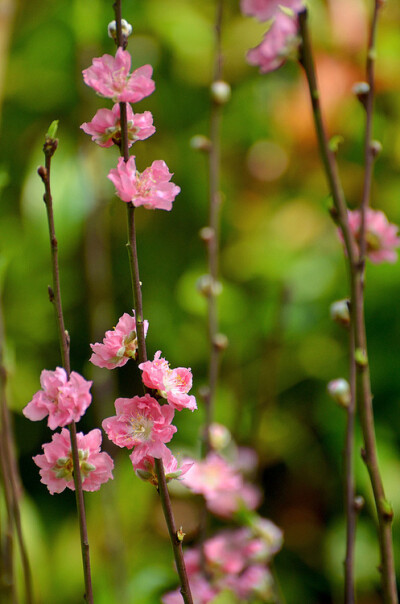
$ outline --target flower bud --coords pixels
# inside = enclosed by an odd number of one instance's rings
[[[222,284],[218,281],[214,281],[210,274],[205,274],[200,277],[197,282],[197,288],[200,293],[206,297],[215,296],[219,295],[222,291]]]
[[[370,87],[368,83],[366,82],[358,82],[353,85],[353,86],[352,90],[353,94],[357,97],[361,104],[366,108],[366,104],[368,96],[370,91]]]
[[[194,135],[190,140],[190,145],[193,149],[206,152],[209,152],[211,148],[211,142],[209,138],[203,135]]]
[[[364,506],[365,502],[364,498],[363,497],[359,495],[354,498],[353,506],[354,506],[355,511],[360,512]]]
[[[230,100],[231,94],[231,89],[230,85],[226,82],[221,80],[216,80],[211,85],[211,97],[213,101],[217,104],[221,105],[226,103]]]
[[[214,451],[219,451],[225,448],[229,443],[231,439],[231,434],[228,428],[221,424],[216,423],[212,423],[209,427],[209,439],[211,446]]]
[[[228,347],[229,343],[228,339],[226,335],[221,333],[216,333],[213,339],[213,344],[216,349],[220,351],[224,350]]]
[[[125,19],[121,19],[121,25],[123,36],[126,38],[130,36],[132,32],[133,29],[131,24],[126,21]],[[116,25],[116,21],[114,20],[108,24],[108,36],[113,39],[115,40],[117,31]]]
[[[381,153],[382,149],[382,145],[379,141],[375,140],[372,140],[370,146],[370,150],[374,158],[378,156]]]
[[[215,232],[213,228],[206,226],[208,227],[204,227],[199,231],[199,235],[202,241],[206,242],[204,243],[209,243],[214,238],[215,234]]]
[[[343,325],[347,327],[350,323],[349,299],[343,299],[333,302],[330,307],[330,315],[332,320],[339,324]]]
[[[347,408],[351,401],[351,396],[349,383],[344,378],[339,378],[329,382],[327,388],[328,392],[335,402],[342,407]]]

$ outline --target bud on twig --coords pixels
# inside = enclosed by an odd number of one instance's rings
[[[214,229],[208,226],[205,226],[207,227],[203,227],[199,232],[199,236],[203,242],[208,243],[214,239],[215,233]]]
[[[128,38],[131,34],[133,29],[131,24],[126,21],[125,19],[121,19],[121,23],[122,33],[125,38]],[[108,36],[113,39],[116,40],[117,30],[116,25],[116,21],[114,20],[108,24]]]
[[[328,383],[327,388],[328,392],[335,402],[340,406],[344,408],[348,407],[351,401],[351,396],[349,383],[344,378],[338,378]]]
[[[216,333],[213,339],[213,344],[216,349],[220,351],[224,350],[228,347],[229,343],[228,339],[226,335],[221,333]]]
[[[230,86],[227,82],[220,80],[216,80],[211,85],[211,97],[213,101],[217,104],[222,105],[226,103],[230,100],[231,94],[231,90]]]
[[[366,104],[370,90],[370,85],[366,82],[358,82],[353,85],[352,91],[353,93],[358,99],[363,106],[365,108],[366,108]]]
[[[211,148],[211,142],[209,138],[203,135],[194,135],[190,140],[190,145],[193,149],[205,152],[209,152]]]
[[[349,304],[351,302],[347,299],[344,299],[333,302],[330,307],[330,315],[331,319],[337,323],[345,326],[349,326],[350,322],[350,315]]]
[[[370,146],[370,150],[373,157],[375,158],[381,153],[382,149],[382,145],[379,141],[375,140],[372,140]]]

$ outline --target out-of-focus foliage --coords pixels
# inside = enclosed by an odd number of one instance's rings
[[[329,321],[329,303],[349,293],[341,246],[328,213],[329,198],[318,155],[303,74],[294,62],[265,77],[245,63],[245,51],[260,41],[264,26],[240,15],[238,1],[226,0],[223,31],[224,73],[234,92],[224,114],[222,146],[223,176],[221,279],[225,288],[219,300],[221,329],[231,341],[222,362],[215,419],[228,425],[240,443],[255,447],[260,458],[259,478],[266,495],[260,511],[285,530],[285,548],[277,557],[275,569],[288,604],[341,602],[344,537],[342,468],[345,416],[326,396],[326,382],[347,373],[347,334]],[[19,0],[6,13],[9,48],[1,57],[2,95],[0,166],[0,269],[7,340],[8,396],[13,412],[20,466],[26,494],[22,512],[34,571],[36,596],[42,604],[69,604],[82,601],[82,574],[73,493],[49,496],[31,459],[51,437],[43,422],[32,424],[20,412],[38,388],[40,371],[60,364],[53,310],[46,297],[51,275],[42,185],[36,173],[45,132],[52,120],[59,119],[59,147],[53,162],[55,217],[60,253],[64,310],[71,341],[72,367],[95,381],[95,398],[81,429],[99,426],[103,417],[112,414],[115,394],[133,396],[139,379],[131,365],[111,373],[89,366],[89,342],[97,341],[132,304],[126,249],[125,206],[114,195],[106,174],[117,162],[118,151],[98,149],[78,127],[103,106],[110,106],[85,87],[80,75],[95,56],[114,51],[106,26],[113,19],[112,0],[66,0],[35,2]],[[123,3],[123,16],[134,25],[129,47],[135,66],[152,63],[157,91],[135,108],[153,112],[157,134],[133,147],[141,171],[154,160],[164,158],[182,189],[171,213],[137,211],[140,264],[146,318],[150,321],[148,340],[149,356],[160,348],[173,366],[192,366],[195,395],[207,377],[206,304],[196,290],[197,277],[206,272],[205,251],[197,233],[207,222],[207,158],[189,147],[192,135],[209,133],[209,86],[212,70],[214,6],[213,0],[138,0]],[[109,447],[116,461],[115,480],[87,498],[96,604],[157,604],[162,593],[175,585],[172,557],[156,492],[135,477],[126,455]],[[351,94],[352,83],[363,79],[368,15],[372,3],[359,0],[309,1],[322,96],[330,133],[344,136],[338,157],[347,198],[353,208],[359,203],[362,189],[363,109]],[[399,544],[400,477],[400,314],[400,264],[367,267],[366,312],[379,452],[388,496],[395,508],[394,539]],[[400,69],[399,5],[393,0],[388,0],[379,22],[375,135],[384,145],[376,167],[372,204],[386,212],[391,222],[400,223]],[[360,603],[378,602],[378,554],[372,498],[365,468],[357,457],[358,492],[367,500],[358,522],[356,575]],[[175,451],[197,451],[203,415],[201,404],[199,413],[182,412],[176,419]],[[190,500],[179,495],[174,503],[178,523],[183,525],[189,544],[194,537],[198,514]]]

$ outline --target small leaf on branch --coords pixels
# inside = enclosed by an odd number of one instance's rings
[[[55,139],[57,132],[58,128],[59,120],[54,120],[50,125],[45,137],[47,139]]]
[[[333,153],[337,153],[340,145],[344,143],[344,137],[341,135],[336,135],[332,136],[329,142],[329,148]]]

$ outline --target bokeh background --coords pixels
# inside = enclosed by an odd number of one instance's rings
[[[329,198],[318,155],[303,74],[295,62],[263,77],[245,62],[245,51],[260,42],[265,26],[240,14],[238,1],[226,0],[223,29],[224,77],[232,85],[232,98],[224,110],[222,141],[222,205],[220,323],[231,344],[223,355],[215,418],[229,427],[238,443],[256,448],[260,459],[257,479],[265,494],[260,512],[285,530],[285,546],[274,566],[287,604],[328,604],[342,601],[344,538],[342,462],[345,415],[326,395],[326,382],[347,373],[347,335],[329,319],[329,303],[348,294],[347,281],[341,246],[327,211]],[[9,404],[12,410],[21,475],[25,491],[22,508],[38,603],[74,604],[82,601],[82,574],[73,492],[50,496],[31,459],[52,436],[44,422],[30,423],[20,412],[38,388],[40,372],[60,365],[56,327],[46,291],[51,277],[42,184],[36,174],[45,132],[52,120],[59,119],[59,147],[53,162],[53,189],[66,323],[71,336],[72,367],[94,382],[94,402],[78,428],[87,431],[112,414],[114,398],[136,394],[138,376],[130,364],[112,372],[91,367],[89,342],[99,341],[131,304],[124,204],[115,197],[106,173],[117,163],[118,149],[100,150],[78,127],[103,106],[112,106],[83,85],[81,74],[95,56],[115,52],[106,27],[113,17],[111,0],[0,1],[0,47],[1,140],[0,151],[0,276],[5,329]],[[151,62],[157,91],[134,108],[153,111],[156,135],[134,147],[139,169],[164,158],[182,190],[171,213],[137,211],[139,252],[145,314],[151,325],[147,339],[150,356],[160,348],[173,366],[191,366],[196,394],[207,378],[206,300],[196,291],[196,280],[206,272],[205,250],[197,232],[207,223],[207,158],[189,146],[193,135],[208,134],[213,47],[214,2],[210,0],[137,0],[123,3],[123,16],[134,25],[129,45],[135,67]],[[156,492],[135,476],[126,453],[109,446],[116,463],[114,480],[87,498],[96,604],[157,604],[161,594],[176,585],[172,557]],[[349,206],[358,205],[362,188],[363,109],[350,93],[353,83],[363,79],[368,16],[372,3],[361,0],[310,1],[311,25],[329,133],[343,135],[338,158]],[[394,535],[398,566],[400,562],[400,370],[400,265],[367,266],[366,315],[380,459],[387,493],[395,508]],[[384,210],[392,222],[400,223],[400,35],[400,5],[389,0],[381,14],[378,41],[375,135],[384,146],[377,163],[372,198],[374,207]],[[379,603],[378,551],[371,494],[365,469],[357,453],[358,492],[367,500],[358,522],[356,573],[360,604]],[[179,413],[174,451],[197,453],[204,414],[200,403],[198,413]],[[180,491],[173,501],[178,523],[183,524],[188,544],[195,537],[198,507]]]

